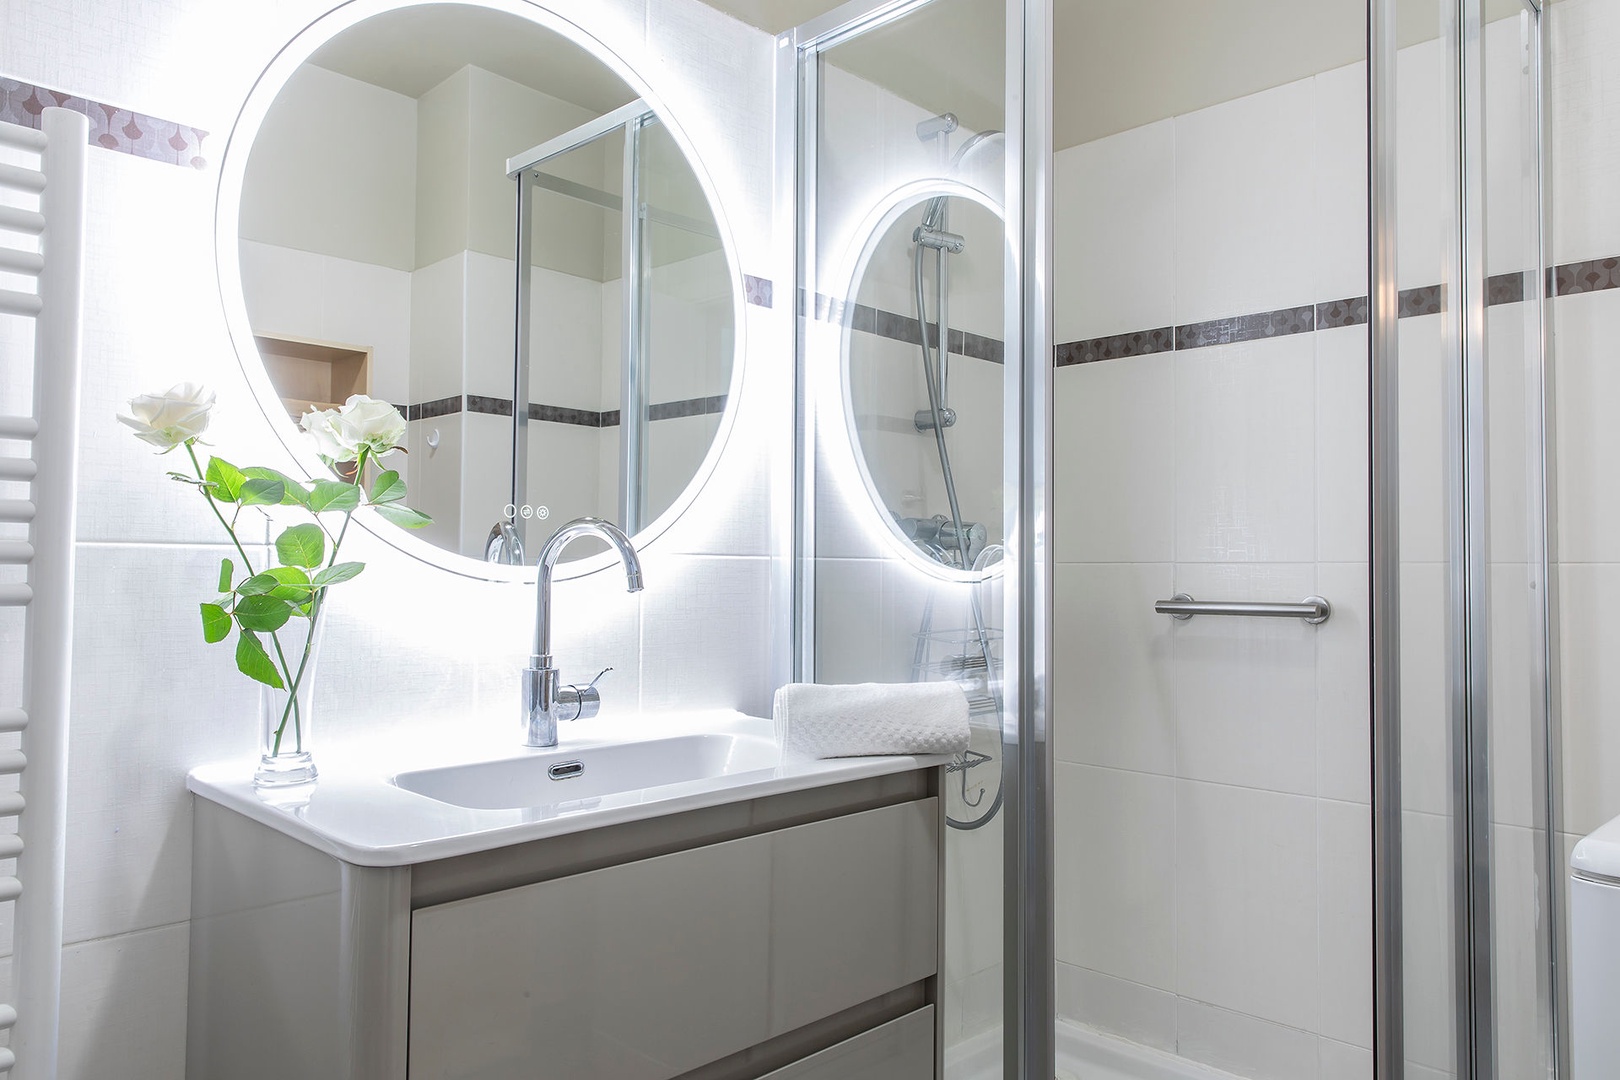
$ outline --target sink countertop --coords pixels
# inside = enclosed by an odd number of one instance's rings
[[[188,774],[187,789],[350,864],[401,867],[605,826],[843,782],[945,765],[949,756],[892,756],[811,760],[771,757],[772,767],[604,795],[581,807],[566,803],[518,809],[474,809],[442,802],[395,785],[394,777],[415,770],[581,752],[619,744],[691,734],[730,734],[776,747],[773,723],[731,711],[599,718],[563,725],[559,746],[538,751],[521,747],[514,729],[503,739],[466,740],[462,734],[438,744],[379,745],[383,740],[316,746],[317,781],[305,787],[259,791],[251,784],[256,759],[246,758],[198,766]]]

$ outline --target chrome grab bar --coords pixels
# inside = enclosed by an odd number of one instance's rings
[[[1299,603],[1196,601],[1189,594],[1179,593],[1169,599],[1156,601],[1155,612],[1162,614],[1168,614],[1179,620],[1189,619],[1194,615],[1246,616],[1278,618],[1300,618],[1309,624],[1316,625],[1326,622],[1331,614],[1331,604],[1320,596],[1310,596]]]

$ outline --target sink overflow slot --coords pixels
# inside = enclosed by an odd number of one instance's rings
[[[549,767],[548,774],[552,780],[564,780],[582,775],[585,767],[582,761],[575,760],[555,764]]]

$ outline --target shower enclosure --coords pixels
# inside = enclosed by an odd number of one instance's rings
[[[1542,138],[1542,12],[1529,0],[1353,0],[1176,8],[1069,0],[896,0],[843,5],[780,39],[797,237],[800,452],[797,509],[798,678],[825,681],[954,679],[973,702],[974,747],[950,767],[943,1033],[947,1077],[1130,1080],[1228,1075],[1248,1078],[1557,1077],[1561,1072],[1556,710],[1554,701]]]

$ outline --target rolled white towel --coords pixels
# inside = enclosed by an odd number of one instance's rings
[[[960,687],[947,681],[903,684],[868,683],[839,685],[789,684],[775,691],[773,714],[778,740],[786,753],[815,758],[863,756],[958,753],[968,749],[970,738],[968,701]]]

